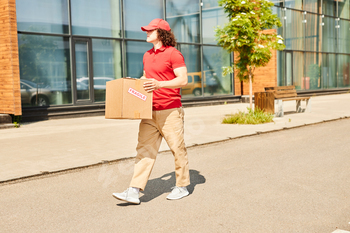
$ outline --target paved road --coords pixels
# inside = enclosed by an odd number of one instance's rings
[[[167,201],[166,196],[174,182],[173,161],[170,153],[160,153],[149,182],[138,206],[122,203],[111,196],[112,192],[123,191],[127,186],[131,177],[133,162],[131,160],[53,175],[11,184],[0,185],[0,232],[152,232],[236,232],[241,233],[262,232],[321,233],[342,232],[336,229],[350,231],[350,144],[349,140],[350,118],[332,122],[238,139],[189,149],[191,176],[190,196],[178,201]]]

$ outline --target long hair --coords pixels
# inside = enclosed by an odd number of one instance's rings
[[[170,46],[175,47],[176,45],[176,40],[174,35],[172,31],[169,31],[161,29],[158,28],[157,31],[158,35],[158,39],[161,41],[164,46]]]

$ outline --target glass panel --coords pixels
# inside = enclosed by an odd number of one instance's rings
[[[215,29],[218,25],[223,26],[224,26],[224,24],[228,22],[228,19],[224,12],[223,8],[217,6],[217,1],[215,1],[216,3],[215,5],[213,1],[206,0],[208,1],[203,1],[204,5],[202,9],[202,22],[204,26],[203,27],[203,43],[212,44],[217,44],[217,42],[215,39]]]
[[[146,26],[151,21],[156,18],[163,18],[163,0],[154,0],[150,1],[140,0],[128,0],[124,2],[125,28],[125,35],[127,38],[140,39],[146,39],[146,34],[141,30],[141,26]]]
[[[350,87],[350,56],[348,55],[338,55],[338,63],[337,61],[338,67],[337,66],[338,73],[338,87]]]
[[[63,37],[45,36],[18,34],[19,52],[20,76],[22,102],[23,106],[38,105],[40,106],[66,104],[72,103],[70,66],[70,52],[69,39]]]
[[[120,42],[115,40],[99,39],[92,39],[93,63],[93,70],[94,92],[95,102],[101,101],[105,101],[106,82],[123,77],[122,76],[122,68],[121,47]]]
[[[273,0],[270,2],[272,2],[276,5],[274,6],[278,6],[282,7],[283,5],[283,0]]]
[[[67,0],[45,0],[44,2],[41,0],[16,0],[17,21],[17,25],[18,31],[23,31],[40,32],[51,33],[64,34],[69,33],[68,12],[68,5]]]
[[[107,37],[121,37],[120,2],[119,0],[101,0],[97,1],[93,0],[71,0],[72,29],[72,33],[75,35],[100,36]]]
[[[200,96],[202,95],[202,82],[201,77],[202,79],[201,64],[200,51],[200,47],[195,45],[181,45],[181,53],[183,54],[188,72],[188,76],[190,76],[189,81],[193,80],[192,82],[188,82],[186,86],[182,88],[181,92],[183,97],[187,97]]]
[[[302,10],[303,2],[303,0],[285,0],[285,7],[291,8],[295,9]]]
[[[88,46],[88,42],[86,41],[75,41],[75,49],[76,75],[77,95],[77,99],[80,100],[89,100],[90,98],[90,84],[89,75]]]
[[[146,52],[154,46],[150,43],[145,42],[141,42],[127,41],[126,44],[126,63],[127,67],[126,74],[127,77],[138,78],[140,78],[143,74],[143,56],[145,52]]]
[[[304,6],[303,10],[310,12],[318,13],[318,8],[319,0],[304,0]]]
[[[339,30],[339,40],[338,52],[341,53],[350,53],[350,22],[345,20],[340,20],[339,23],[340,26],[338,30]]]
[[[336,7],[337,1],[331,0],[322,0],[322,14],[332,16],[336,16]]]
[[[306,68],[306,77],[304,80],[304,89],[306,90],[313,89],[311,90],[319,89],[320,87],[320,78],[321,72],[320,65],[321,63],[320,58],[321,58],[319,54],[317,53],[306,53],[306,62],[305,60]]]
[[[322,55],[321,72],[321,77],[322,81],[321,84],[324,89],[336,87],[336,58],[334,54],[324,54]]]
[[[290,10],[288,9],[286,10],[285,29],[284,27],[285,33],[285,41],[286,49],[304,50],[304,31],[305,23],[302,23],[303,17],[302,12]]]
[[[285,86],[285,53],[282,51],[277,51],[277,85],[280,86]]]
[[[305,45],[305,49],[309,51],[319,51],[319,43],[320,23],[320,16],[319,16],[315,14],[307,14],[306,17],[307,22],[306,25],[306,33],[305,38],[306,36]]]
[[[293,84],[292,81],[293,83],[292,74],[293,76],[292,67],[293,63],[292,58],[292,53],[288,52],[290,53],[286,53],[286,81],[285,79],[283,85],[284,85],[288,86]]]
[[[321,31],[322,38],[321,43],[321,47],[323,52],[335,52],[337,47],[336,44],[337,44],[336,37],[336,21],[334,18],[328,17],[324,17],[323,20],[323,25]]]
[[[350,19],[350,0],[344,0],[342,1],[338,1],[338,7],[339,17],[341,18]]]
[[[208,46],[203,46],[203,65],[204,69],[202,75],[204,75],[203,84],[204,82],[204,95],[213,95],[232,94],[232,80],[231,75],[222,76],[222,67],[231,65],[231,57],[229,53],[225,50],[220,47]]]
[[[178,42],[195,42],[200,43],[199,16],[199,0],[166,0],[166,19],[170,25],[176,37]]]
[[[301,52],[293,52],[293,84],[297,90],[304,88],[302,85],[304,78],[304,54]],[[289,85],[288,82],[287,80],[287,85]]]

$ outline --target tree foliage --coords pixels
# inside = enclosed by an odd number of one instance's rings
[[[275,34],[267,34],[262,31],[265,29],[270,29],[276,27],[281,27],[282,25],[277,15],[272,14],[272,6],[275,5],[267,0],[255,0],[251,1],[245,0],[219,0],[219,5],[223,7],[226,14],[228,15],[229,21],[223,28],[218,26],[216,30],[216,37],[219,45],[229,52],[235,52],[236,58],[233,65],[228,67],[224,67],[224,76],[228,73],[232,73],[235,68],[238,71],[236,75],[240,80],[246,80],[250,77],[253,78],[254,68],[266,66],[272,56],[271,50],[282,50],[286,47],[283,43],[283,38],[279,35]]]

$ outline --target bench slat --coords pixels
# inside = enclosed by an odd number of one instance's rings
[[[309,97],[297,97],[295,98],[281,98],[282,101],[299,100],[306,100],[311,98]]]

